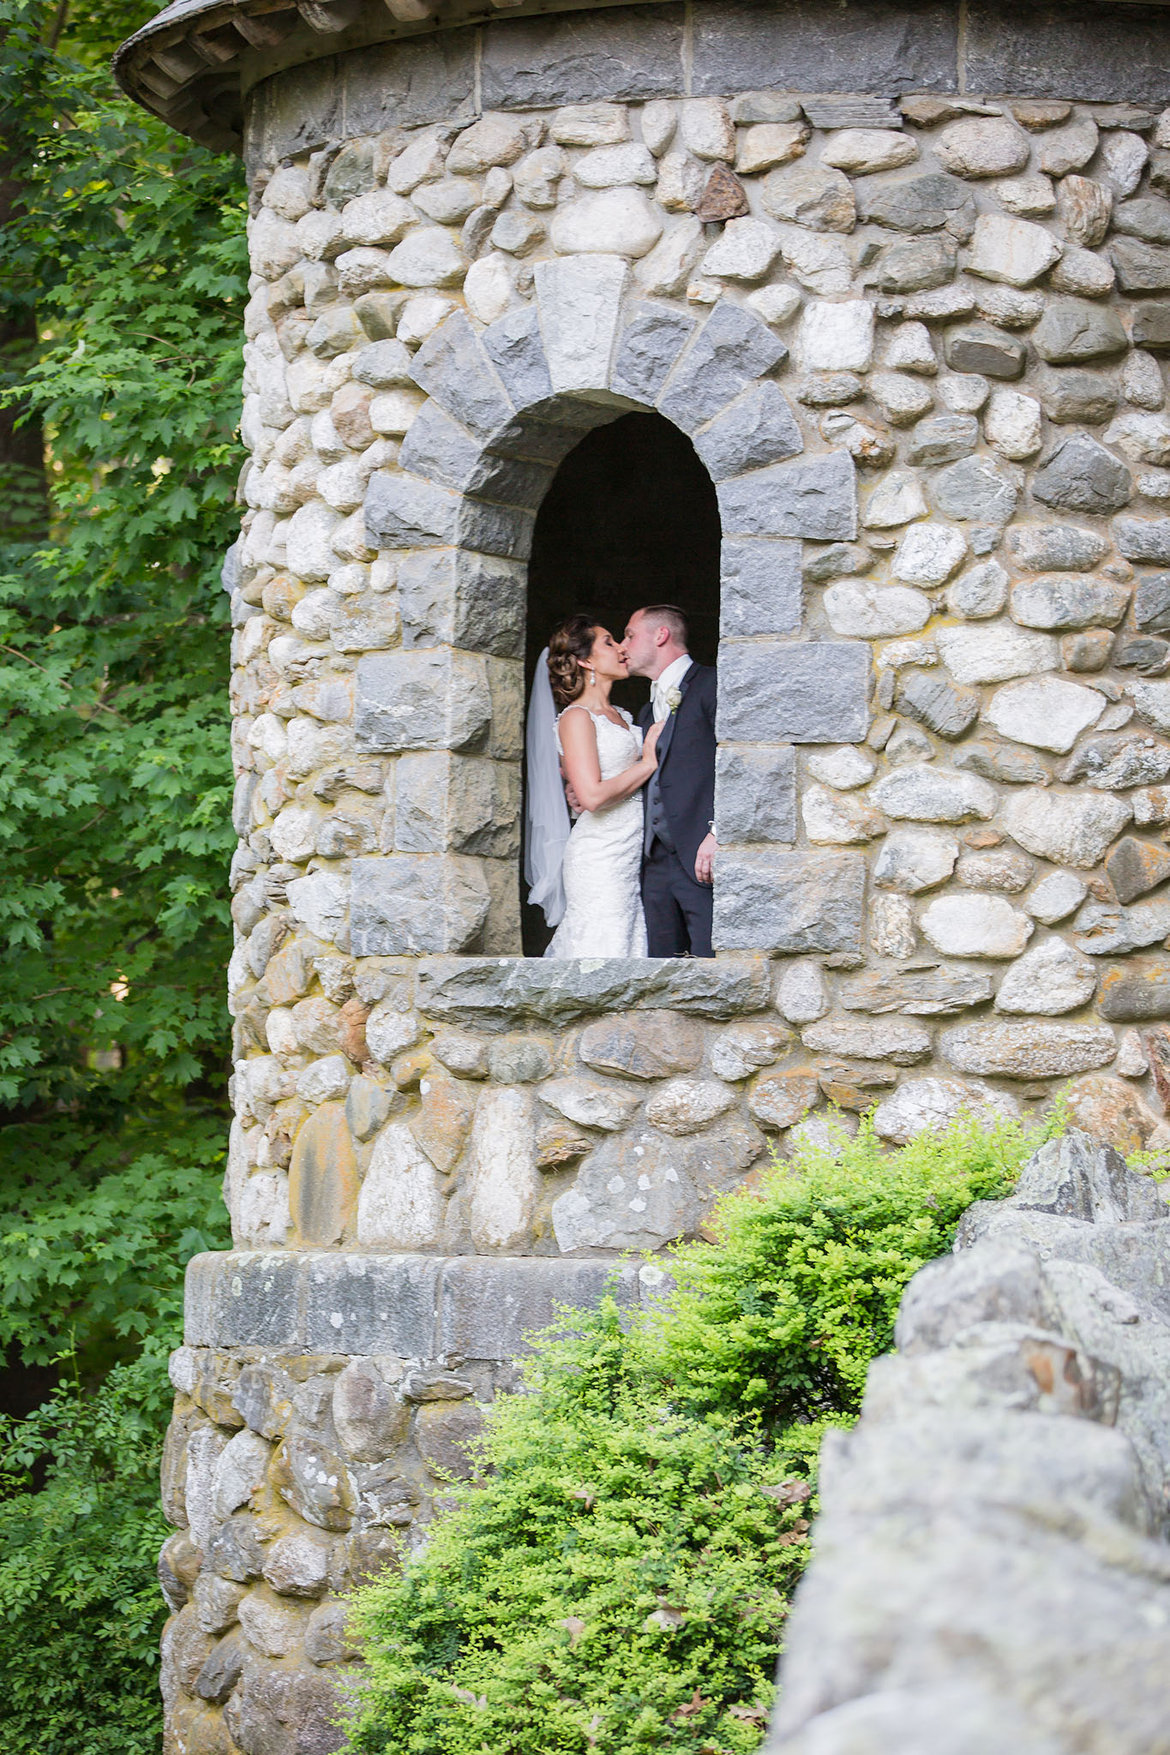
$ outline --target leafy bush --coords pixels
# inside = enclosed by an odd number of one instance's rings
[[[158,1460],[170,1399],[163,1348],[158,1342],[132,1364],[117,1366],[92,1396],[75,1380],[63,1382],[36,1415],[22,1421],[0,1420],[0,1670],[0,1749],[21,1755],[158,1755],[161,1729],[157,1652],[164,1610],[154,1574],[155,1557],[166,1532],[158,1504]]]
[[[890,1346],[898,1299],[914,1271],[949,1246],[960,1214],[973,1199],[1003,1196],[1038,1138],[1018,1125],[965,1122],[887,1154],[866,1123],[838,1157],[806,1150],[794,1166],[778,1163],[760,1191],[722,1202],[710,1245],[688,1244],[672,1256],[673,1284],[650,1315],[633,1319],[608,1300],[596,1314],[571,1313],[535,1342],[522,1393],[490,1409],[478,1484],[457,1489],[457,1507],[437,1522],[430,1546],[398,1575],[369,1584],[356,1601],[370,1673],[349,1746],[361,1755],[637,1755],[653,1750],[739,1755],[759,1744],[788,1599],[805,1560],[819,1439],[827,1423],[848,1423],[857,1409],[868,1361]]]

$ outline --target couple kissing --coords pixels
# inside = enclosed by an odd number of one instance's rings
[[[546,958],[712,956],[716,671],[690,658],[686,617],[672,605],[654,605],[633,612],[620,643],[590,615],[573,615],[555,629],[537,667],[529,708],[526,739],[528,768],[525,868],[530,902],[541,907],[555,931]],[[651,698],[636,721],[610,701],[613,685],[633,674],[651,680]]]

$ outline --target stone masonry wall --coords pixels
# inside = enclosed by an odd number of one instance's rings
[[[1070,1077],[1076,1117],[1126,1147],[1164,1143],[1170,1080],[1170,649],[1170,435],[1163,366],[1170,335],[1170,120],[1128,104],[824,96],[730,89],[725,96],[519,108],[308,141],[254,177],[241,537],[224,570],[232,598],[236,853],[233,869],[234,1120],[226,1185],[236,1251],[194,1262],[165,1477],[168,1743],[175,1755],[328,1755],[336,1690],[350,1655],[340,1601],[357,1577],[422,1531],[482,1403],[511,1382],[510,1360],[557,1302],[590,1302],[625,1249],[654,1250],[700,1229],[710,1202],[840,1106],[896,1142],[963,1106],[1010,1113],[1043,1103]],[[630,410],[656,408],[687,433],[716,484],[724,529],[715,961],[553,964],[516,957],[525,560],[535,514],[557,464],[585,432]],[[625,1268],[622,1295],[638,1298],[654,1281]]]

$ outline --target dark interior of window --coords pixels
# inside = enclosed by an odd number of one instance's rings
[[[632,610],[655,603],[673,603],[686,613],[690,626],[690,650],[698,663],[715,663],[718,638],[720,522],[714,486],[686,435],[658,414],[630,413],[587,434],[562,461],[538,514],[528,575],[526,695],[538,658],[555,624],[578,611],[592,615],[619,639]],[[524,955],[541,956],[551,934],[541,911],[522,902]],[[636,713],[648,697],[648,683],[634,679],[614,689],[614,702]]]

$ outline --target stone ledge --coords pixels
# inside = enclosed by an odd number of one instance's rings
[[[524,1350],[526,1334],[549,1325],[560,1308],[594,1307],[609,1288],[626,1305],[649,1301],[660,1284],[662,1271],[612,1259],[495,1258],[327,1252],[231,1252],[198,1254],[186,1267],[185,1342],[187,1346],[361,1355],[395,1353],[407,1358],[461,1357],[505,1361]]]
[[[764,957],[704,959],[576,959],[572,961],[486,957],[423,960],[417,967],[416,1004],[423,1014],[452,1022],[502,1028],[527,1017],[562,1025],[580,1018],[626,1009],[667,1009],[720,1020],[766,1008],[770,997],[770,967]]]

